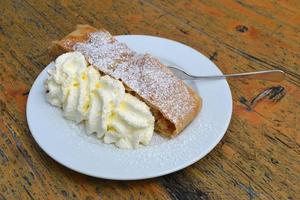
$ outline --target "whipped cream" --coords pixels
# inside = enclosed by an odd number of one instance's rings
[[[154,128],[154,118],[148,106],[137,98],[128,93],[125,93],[125,89],[122,83],[118,80],[114,79],[109,76],[100,76],[100,73],[93,66],[89,66],[82,54],[78,52],[70,52],[62,55],[57,58],[55,62],[55,69],[49,71],[49,76],[45,83],[45,87],[47,91],[47,98],[50,104],[62,108],[63,112],[63,116],[67,119],[72,120],[78,123],[82,122],[85,123],[86,130],[88,134],[96,133],[98,138],[102,138],[105,143],[112,143],[121,148],[136,148],[141,144],[148,145],[152,137]]]

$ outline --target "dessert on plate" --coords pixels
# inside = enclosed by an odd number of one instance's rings
[[[87,132],[91,133],[96,132],[98,136],[108,143],[113,143],[122,148],[136,148],[139,143],[147,145],[151,139],[153,128],[160,134],[167,137],[173,137],[180,133],[195,117],[201,108],[201,99],[192,89],[179,79],[163,64],[156,58],[148,54],[139,54],[130,49],[127,45],[116,40],[110,33],[103,29],[99,30],[88,25],[78,25],[77,29],[59,41],[55,41],[51,47],[51,56],[59,56],[55,61],[56,68],[48,74],[50,75],[46,82],[47,94],[50,103],[63,108],[64,116],[79,123],[83,121],[86,125]],[[59,84],[57,76],[61,78]],[[59,75],[63,71],[63,77]],[[92,108],[98,108],[97,112]]]

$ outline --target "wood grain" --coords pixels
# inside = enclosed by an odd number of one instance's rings
[[[178,1],[169,1],[145,0],[128,2],[124,0],[118,1],[76,1],[0,0],[0,199],[172,199],[300,199],[300,129],[299,125],[300,105],[300,4],[298,0],[258,1],[227,0],[217,1],[198,1],[194,0]],[[225,73],[241,72],[268,69],[283,69],[287,74],[287,79],[279,84],[285,88],[286,94],[279,102],[263,100],[256,105],[253,111],[247,111],[246,107],[239,101],[241,97],[250,99],[263,90],[277,84],[263,81],[235,79],[229,80],[234,102],[233,118],[225,136],[215,149],[207,156],[193,165],[181,171],[162,177],[148,180],[123,182],[97,179],[76,173],[58,164],[44,153],[33,140],[26,122],[25,109],[28,92],[35,79],[41,71],[50,61],[47,52],[47,47],[52,40],[58,39],[74,29],[75,25],[81,23],[106,28],[114,34],[143,34],[160,36],[182,42],[196,49],[211,59]]]

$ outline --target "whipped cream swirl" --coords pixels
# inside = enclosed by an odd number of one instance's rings
[[[125,93],[125,89],[122,83],[118,80],[114,79],[109,76],[101,76],[99,72],[93,66],[89,66],[82,54],[78,52],[70,52],[62,55],[57,58],[55,62],[55,68],[49,71],[49,76],[45,82],[45,87],[47,91],[47,98],[50,104],[62,108],[63,112],[63,116],[67,119],[72,120],[78,123],[82,122],[85,123],[86,130],[89,134],[94,133],[106,143],[112,143],[121,148],[136,148],[141,144],[148,145],[152,137],[154,128],[154,118],[148,106],[142,101],[128,93]]]

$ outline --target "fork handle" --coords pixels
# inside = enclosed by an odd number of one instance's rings
[[[244,73],[231,74],[223,75],[203,76],[193,76],[191,77],[195,80],[200,79],[215,79],[232,78],[245,78],[258,79],[271,81],[275,82],[279,82],[285,79],[285,73],[281,70],[267,70],[265,71],[250,72]]]

